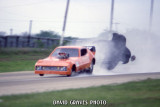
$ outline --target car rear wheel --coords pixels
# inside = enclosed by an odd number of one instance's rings
[[[94,66],[93,61],[92,61],[90,65],[89,70],[87,72],[88,74],[92,74]]]

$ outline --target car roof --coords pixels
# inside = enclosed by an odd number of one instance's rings
[[[56,48],[75,48],[79,49],[86,48],[83,46],[60,46]]]

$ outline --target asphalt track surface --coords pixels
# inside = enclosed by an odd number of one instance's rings
[[[0,73],[0,96],[7,95],[21,94],[30,93],[40,92],[56,90],[73,89],[78,88],[82,88],[98,86],[112,84],[116,84],[123,83],[131,81],[136,81],[143,80],[148,78],[152,78],[155,79],[160,78],[160,72],[150,73],[139,73],[127,74],[109,75],[87,75],[81,74],[71,77],[62,76],[56,75],[46,75],[42,77],[41,77],[38,75],[34,74],[34,71],[26,71],[24,72],[3,73]]]

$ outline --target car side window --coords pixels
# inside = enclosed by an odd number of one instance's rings
[[[83,56],[87,54],[87,49],[81,49],[81,56]]]

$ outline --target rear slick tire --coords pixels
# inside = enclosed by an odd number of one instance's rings
[[[92,74],[93,73],[93,69],[94,67],[93,60],[90,65],[89,70],[87,72],[88,74]]]

